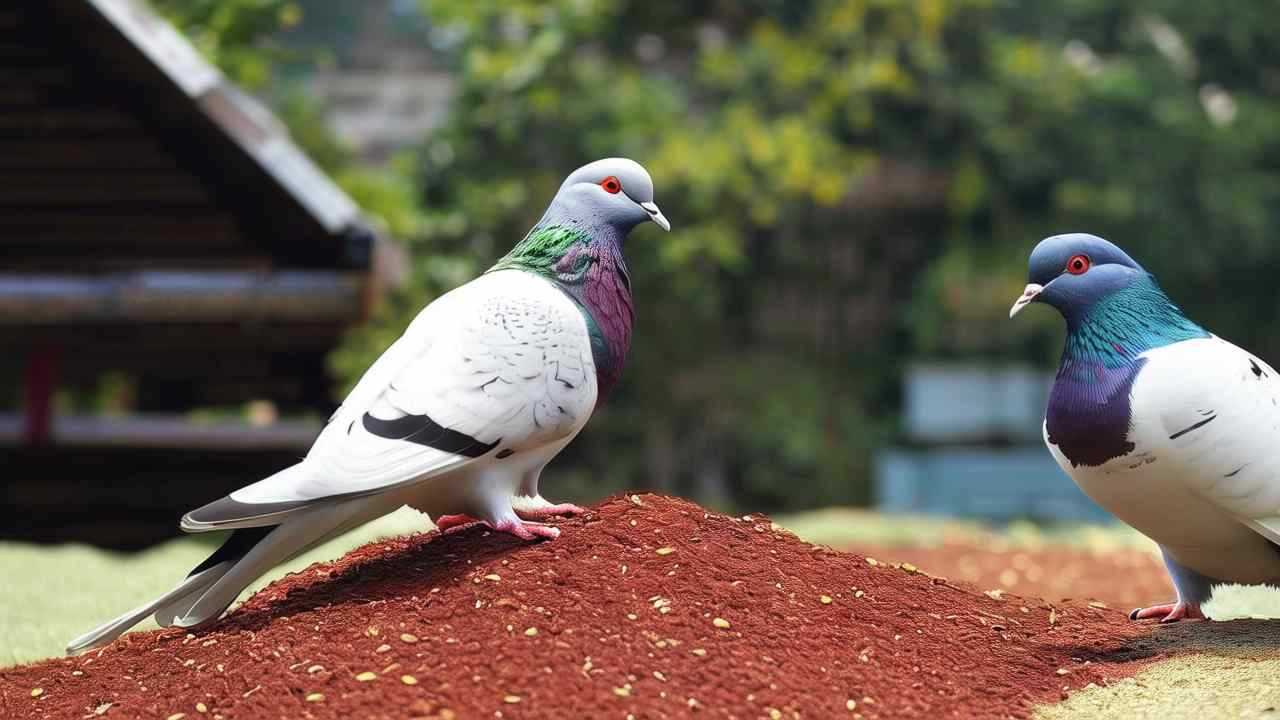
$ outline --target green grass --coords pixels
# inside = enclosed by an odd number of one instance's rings
[[[115,553],[77,544],[51,547],[19,543],[0,543],[0,576],[5,579],[0,595],[0,667],[60,655],[70,639],[171,589],[193,567],[206,557],[221,539],[204,536],[192,536],[169,541],[139,553]],[[316,548],[259,579],[240,596],[242,600],[273,580],[315,562],[338,558],[348,550],[376,539],[423,530],[432,527],[425,516],[405,507],[398,511]],[[137,628],[149,629],[157,626],[149,619]]]
[[[839,548],[864,545],[903,546],[935,546],[947,540],[980,544],[995,543],[1009,547],[1034,548],[1046,545],[1062,545],[1104,552],[1121,548],[1139,548],[1156,552],[1156,545],[1131,528],[1120,524],[1100,525],[1069,524],[1041,525],[1025,520],[998,527],[977,521],[928,516],[884,514],[864,509],[835,507],[801,513],[776,516],[774,521],[807,541]]]

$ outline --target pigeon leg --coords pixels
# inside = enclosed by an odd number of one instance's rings
[[[1179,563],[1167,548],[1161,547],[1163,558],[1178,595],[1177,601],[1133,610],[1129,616],[1131,620],[1159,617],[1161,623],[1169,623],[1184,619],[1205,619],[1201,606],[1211,596],[1213,587],[1218,581],[1203,575]]]
[[[553,539],[559,536],[560,529],[521,518],[512,507],[511,486],[503,488],[500,481],[478,485],[479,490],[471,506],[476,515],[460,514],[443,515],[435,522],[444,534],[451,534],[479,524],[496,531],[513,535],[523,540]]]
[[[538,483],[542,469],[541,467],[524,474],[516,494],[512,499],[511,503],[514,510],[519,517],[528,520],[539,520],[557,516],[569,516],[582,514],[587,511],[578,505],[569,503],[560,503],[554,504],[548,501],[541,496],[538,489]]]
[[[571,516],[586,513],[585,509],[575,504],[567,503],[554,504],[537,495],[530,496],[518,495],[512,498],[512,505],[515,512],[519,517],[528,520],[539,520],[557,516]]]

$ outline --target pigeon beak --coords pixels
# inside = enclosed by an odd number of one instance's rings
[[[1022,294],[1013,304],[1009,312],[1009,317],[1012,318],[1035,299],[1043,291],[1043,286],[1035,283],[1031,283],[1027,285]]]
[[[650,215],[650,219],[665,231],[670,231],[670,224],[656,204],[651,202],[642,202],[638,204]]]

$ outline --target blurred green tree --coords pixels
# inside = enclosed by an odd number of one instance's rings
[[[334,366],[350,383],[433,295],[483,270],[535,221],[567,170],[599,156],[627,155],[649,167],[674,232],[640,229],[629,243],[640,325],[626,375],[611,401],[556,467],[556,496],[573,482],[582,496],[623,487],[655,486],[716,502],[774,509],[866,499],[871,451],[894,433],[898,383],[905,365],[918,357],[1035,361],[1050,366],[1060,333],[1049,312],[1032,322],[1006,323],[1006,310],[1024,282],[1026,254],[1038,239],[1053,232],[1088,229],[1130,247],[1197,319],[1268,356],[1280,355],[1274,269],[1280,250],[1269,238],[1279,226],[1280,30],[1263,6],[1237,0],[1212,5],[1186,0],[1061,0],[1032,4],[971,0],[760,0],[660,3],[631,0],[429,0],[424,7],[453,64],[460,87],[447,126],[391,168],[359,171],[333,152],[328,167],[411,243],[412,285],[334,356]],[[180,16],[205,49],[242,80],[254,82],[263,24],[287,22],[289,3],[273,0],[163,1]]]

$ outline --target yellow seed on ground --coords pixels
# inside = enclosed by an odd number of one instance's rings
[[[857,702],[853,699],[848,699],[845,705],[847,710],[851,711],[855,710],[857,706]]]
[[[820,602],[825,605],[830,604],[834,601],[830,596],[826,595],[820,595]]]
[[[197,712],[202,713],[206,713],[208,709],[206,705],[202,702],[198,702],[195,707],[196,707]]]
[[[1066,668],[1060,668],[1056,670],[1056,674],[1060,675],[1068,675],[1071,671]]]
[[[371,681],[377,679],[377,674],[373,672],[369,671],[365,671],[355,676],[355,679],[360,682],[366,682]]]
[[[492,573],[484,576],[484,579],[489,581],[496,582],[500,581],[501,579],[500,575]]]
[[[629,687],[623,686],[625,687],[617,687],[613,688],[613,693],[620,697],[630,697],[631,692]]]
[[[874,558],[870,557],[866,557],[865,559],[868,565],[872,566],[876,566],[880,563]]]
[[[782,714],[778,709],[774,708],[769,708],[769,716],[771,720],[781,720]]]
[[[392,649],[390,645],[384,643],[377,648],[375,652],[380,653],[384,653],[389,651]]]
[[[917,567],[910,563],[902,563],[901,569],[909,573],[914,573],[918,571]]]
[[[98,705],[94,710],[94,714],[99,716],[103,715],[112,707],[113,703],[108,702]]]
[[[167,720],[182,720],[186,717],[185,713],[178,712],[180,713],[175,713],[169,716],[168,716]]]
[[[521,702],[521,697],[517,695],[509,695],[504,696],[503,701],[507,704],[517,704]]]
[[[531,637],[538,635],[539,630],[535,627],[530,627],[525,630],[524,635]]]
[[[676,548],[670,547],[657,548],[656,552],[658,555],[663,556],[671,554],[676,552]]]
[[[403,684],[408,685],[414,685],[418,684],[418,680],[414,676],[405,674],[407,675],[402,675],[400,679]]]
[[[700,648],[692,649],[692,653],[700,657],[705,657],[707,654],[707,650]]]
[[[311,693],[306,696],[305,701],[313,703],[324,702],[325,696],[321,693]]]
[[[731,627],[730,622],[722,618],[717,617],[712,620],[714,627],[723,629],[727,629]]]
[[[42,688],[35,688],[30,691],[30,696],[34,698],[43,695],[44,691]]]
[[[403,642],[412,644],[418,642],[418,637],[412,634],[408,633],[402,633],[400,636],[400,640]]]
[[[317,664],[310,666],[307,670],[307,674],[314,674],[325,670],[324,666]]]
[[[1051,608],[1048,621],[1050,625],[1055,625],[1057,617],[1056,610]]]

